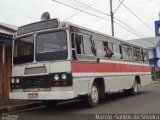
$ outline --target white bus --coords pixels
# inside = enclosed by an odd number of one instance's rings
[[[13,43],[13,56],[11,84],[11,91],[9,95],[10,99],[31,100],[42,100],[47,106],[54,105],[59,101],[64,100],[68,100],[82,97],[90,108],[98,105],[100,99],[104,97],[105,94],[109,94],[115,92],[123,91],[131,95],[137,94],[139,85],[144,81],[149,81],[151,77],[150,67],[147,61],[146,53],[146,49],[133,45],[119,39],[82,27],[73,24],[68,22],[61,22],[57,19],[50,19],[38,22],[19,27],[16,38]]]

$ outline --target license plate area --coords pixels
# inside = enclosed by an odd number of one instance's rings
[[[28,93],[28,98],[38,98],[38,93]]]

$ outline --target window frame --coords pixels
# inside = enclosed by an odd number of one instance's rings
[[[74,41],[74,46],[75,46],[74,50],[76,55],[76,60],[83,61],[96,61],[96,57],[93,52],[92,49],[91,50],[91,52],[94,54],[90,55],[86,55],[85,53],[84,46],[84,40],[83,42],[84,38],[83,40],[83,35],[87,36],[91,36],[86,34],[76,32],[72,32],[72,30],[70,34],[74,34],[74,40],[71,40],[73,42]],[[78,54],[77,51],[76,39],[75,35],[76,36],[77,33],[78,35],[82,36],[81,43],[82,41],[83,49],[84,53],[82,54]],[[93,45],[93,41],[95,43],[93,39],[90,39],[90,42],[92,48]],[[73,58],[73,54],[72,52],[72,56]]]

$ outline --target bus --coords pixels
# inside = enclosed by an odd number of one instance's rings
[[[146,49],[129,43],[120,39],[112,37],[108,35],[83,27],[74,24],[69,22],[59,21],[59,19],[49,19],[33,23],[19,27],[13,44],[12,71],[11,82],[11,90],[9,94],[9,99],[30,100],[39,100],[43,101],[48,106],[56,105],[59,101],[76,99],[77,98],[83,98],[86,103],[89,107],[93,107],[97,106],[102,98],[109,94],[123,91],[129,95],[137,95],[139,87],[143,81],[150,81],[151,77],[151,69],[148,63],[147,58],[147,54]]]

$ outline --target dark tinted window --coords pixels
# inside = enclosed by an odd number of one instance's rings
[[[33,36],[29,36],[29,37],[22,38],[20,39],[16,39],[14,43],[14,52],[13,63],[15,64],[19,64],[28,62],[32,62],[34,58],[34,43]]]
[[[56,31],[58,32],[53,32],[41,34],[38,34],[36,40],[37,41],[36,44],[36,60],[39,61],[43,61],[58,60],[67,59],[67,36],[65,31]]]

